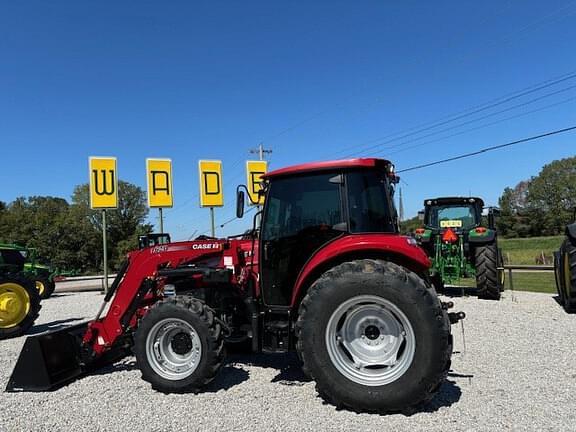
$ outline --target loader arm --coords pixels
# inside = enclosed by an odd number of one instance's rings
[[[89,323],[88,328],[83,338],[83,343],[90,346],[96,355],[100,355],[115,344],[117,339],[136,326],[138,318],[145,314],[145,308],[156,302],[160,297],[156,289],[156,280],[162,271],[182,267],[199,259],[221,254],[224,248],[224,242],[220,241],[189,242],[175,243],[153,247],[130,253],[128,259],[129,261],[124,273],[117,276],[119,282],[115,291],[107,313],[103,318],[99,318]],[[189,274],[202,273],[202,269],[190,268]]]
[[[6,388],[8,392],[54,390],[100,367],[118,360],[130,353],[131,336],[138,323],[138,319],[146,314],[148,307],[163,296],[162,278],[172,273],[184,274],[199,278],[200,284],[205,274],[220,273],[231,279],[235,278],[233,274],[240,274],[241,260],[247,246],[240,241],[212,240],[174,243],[156,246],[128,253],[128,260],[122,268],[105,298],[96,318],[92,321],[33,336],[27,338]],[[201,265],[206,258],[214,262],[215,257],[218,261],[217,269]],[[105,315],[101,316],[107,304],[111,305]]]

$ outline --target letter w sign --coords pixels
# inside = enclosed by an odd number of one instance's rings
[[[89,157],[89,164],[90,208],[95,209],[117,208],[118,198],[118,188],[117,167],[116,158],[110,157]]]

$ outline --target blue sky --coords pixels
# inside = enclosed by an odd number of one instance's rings
[[[244,161],[252,157],[247,151],[260,143],[273,150],[269,163],[272,169],[295,163],[355,155],[392,158],[399,169],[576,124],[576,78],[437,128],[414,134],[418,127],[576,70],[576,1],[514,1],[479,2],[305,1],[294,2],[202,1],[1,2],[0,9],[0,138],[2,167],[0,201],[12,201],[16,196],[51,195],[69,199],[75,185],[87,182],[89,155],[116,155],[120,178],[145,187],[145,158],[164,157],[173,159],[175,208],[165,211],[165,227],[178,240],[209,230],[209,210],[198,208],[198,159],[223,160],[226,207],[216,210],[217,224],[234,216],[234,185],[244,180]],[[503,189],[538,173],[546,162],[576,154],[576,133],[571,133],[433,168],[405,173],[402,186],[407,216],[415,215],[425,197],[444,195],[478,195],[494,205]],[[251,218],[227,225],[220,235],[240,232]],[[414,135],[387,143],[383,142],[410,133]]]

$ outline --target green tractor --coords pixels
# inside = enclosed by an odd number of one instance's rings
[[[575,208],[572,224],[567,225],[565,233],[566,237],[559,250],[554,253],[554,261],[556,284],[560,302],[564,309],[569,313],[576,312],[576,210]]]
[[[33,281],[40,295],[41,299],[47,299],[52,295],[55,289],[55,279],[60,273],[48,266],[36,262],[36,250],[33,248],[28,248],[15,244],[0,244],[0,251],[14,251],[21,255],[24,259],[24,265],[21,271],[23,276]],[[16,253],[9,253],[6,258],[18,266],[20,260]]]
[[[494,208],[488,208],[488,226],[483,226],[482,214],[484,207],[483,199],[475,197],[443,197],[424,200],[425,209],[420,213],[425,226],[415,231],[416,240],[432,260],[431,279],[438,291],[442,290],[445,284],[451,284],[463,278],[475,277],[479,298],[495,300],[499,300],[504,284],[504,272],[502,256],[497,244],[497,233],[495,227],[495,220],[498,210]]]
[[[170,234],[166,233],[147,233],[149,234],[140,235],[138,238],[139,250],[149,247],[166,244],[172,243],[171,242]]]
[[[23,334],[31,327],[38,316],[40,308],[40,296],[33,280],[24,276],[25,257],[17,249],[9,248],[0,248],[0,339],[4,339],[19,336]]]

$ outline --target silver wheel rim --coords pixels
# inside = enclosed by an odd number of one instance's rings
[[[400,378],[408,369],[412,363],[414,357],[416,345],[414,331],[406,315],[395,305],[389,301],[378,296],[368,295],[362,295],[351,298],[339,306],[333,313],[328,322],[325,336],[328,353],[334,367],[345,377],[358,384],[369,386],[380,386],[389,384]]]
[[[181,380],[191,375],[197,368],[202,355],[202,347],[200,339],[194,328],[187,322],[183,320],[175,318],[167,318],[156,323],[149,333],[146,340],[146,352],[150,365],[155,372],[162,377],[169,380]],[[175,351],[175,342],[180,344]]]

